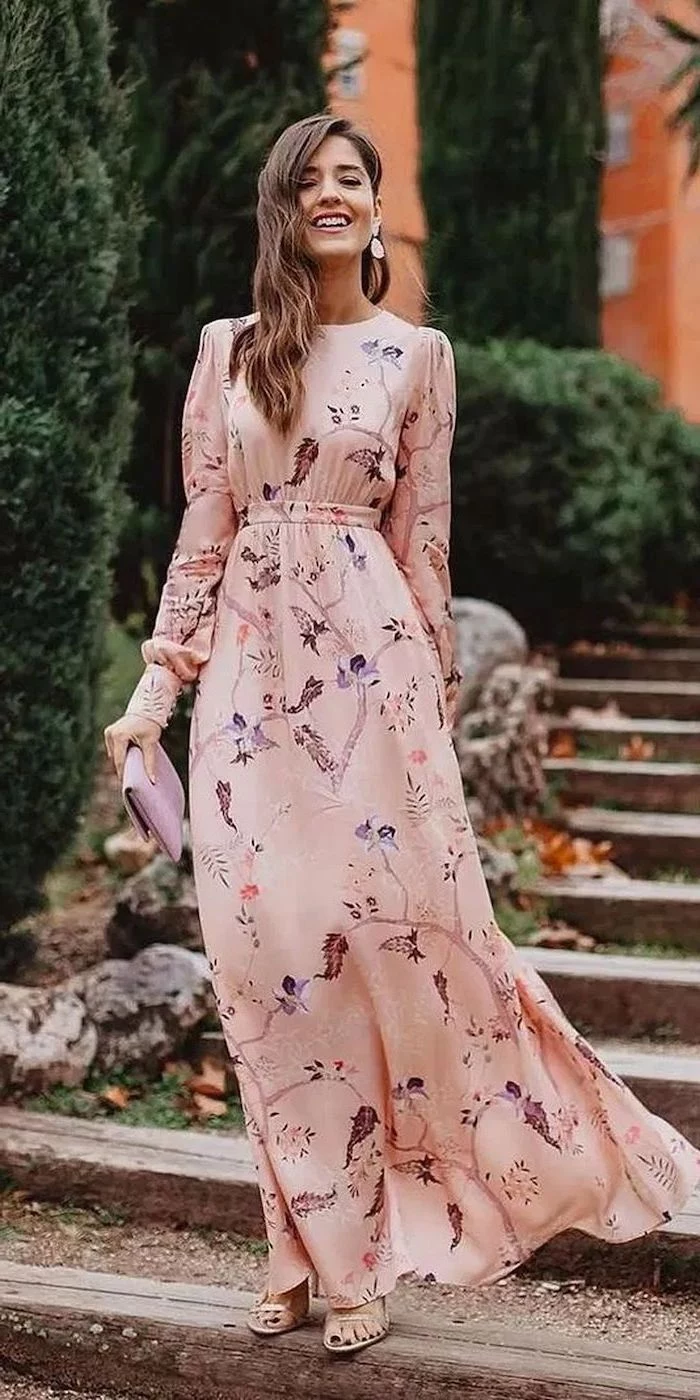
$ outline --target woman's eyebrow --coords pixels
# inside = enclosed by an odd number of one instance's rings
[[[334,171],[339,172],[352,172],[360,174],[363,173],[363,167],[355,164],[339,164],[334,167]],[[304,167],[303,174],[317,174],[319,170],[318,166],[312,163]]]

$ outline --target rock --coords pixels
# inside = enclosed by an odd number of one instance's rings
[[[514,617],[502,607],[487,600],[468,597],[458,597],[451,600],[456,630],[457,657],[464,674],[457,710],[457,719],[474,704],[484,684],[495,668],[505,663],[525,663],[529,650],[526,633]]]
[[[547,725],[544,711],[552,704],[553,674],[548,668],[512,663],[498,665],[482,687],[477,707],[468,711],[457,725],[453,737],[463,779],[469,810],[475,829],[484,821],[507,815],[520,816],[539,812],[547,791],[542,762],[547,750]]]
[[[166,855],[158,854],[145,868],[125,882],[118,895],[114,911],[105,931],[108,952],[115,957],[129,957],[151,944],[172,943],[198,951],[203,947],[194,878],[182,864],[177,865]]]
[[[156,1070],[180,1050],[190,1031],[214,1009],[208,964],[204,955],[169,945],[152,946],[129,961],[109,960],[52,988],[37,988],[0,984],[0,1092],[40,1093],[58,1083],[68,1086],[79,1086],[92,1070],[109,1071],[116,1068]]]
[[[511,851],[497,846],[475,831],[478,852],[485,878],[493,901],[509,900],[514,897],[518,886],[518,864],[515,854]],[[472,810],[470,804],[470,817],[472,817]]]
[[[88,1018],[95,1028],[97,1042],[92,1068],[104,1071],[119,1067],[142,1068],[152,1072],[180,1049],[188,1034],[213,1008],[208,962],[204,955],[184,948],[155,944],[129,960],[109,960],[86,972],[73,977],[66,985],[83,1004]]]
[[[39,1094],[55,1084],[75,1086],[83,1082],[97,1050],[97,1030],[88,1016],[84,1002],[63,983],[57,987],[33,988],[0,984],[0,1094],[17,1089]]]
[[[136,874],[151,862],[158,853],[158,846],[154,839],[143,840],[132,827],[113,833],[104,841],[104,854],[108,864],[122,874],[128,876]]]

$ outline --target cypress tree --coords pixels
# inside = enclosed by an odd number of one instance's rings
[[[131,425],[131,369],[127,319],[138,222],[130,201],[123,100],[109,75],[106,0],[56,0],[40,8],[26,0],[0,0],[0,341],[4,349],[0,362],[0,830],[0,927],[6,926],[36,905],[43,876],[71,841],[91,782],[97,745],[96,702],[102,669],[111,558],[123,509],[118,477],[128,453]]]
[[[598,233],[599,189],[604,145],[598,0],[441,0],[418,0],[416,27],[420,123],[422,131],[422,188],[430,233],[426,266],[432,300],[451,332],[473,343],[493,337],[532,337],[554,346],[591,346],[598,343]]]
[[[135,164],[149,224],[142,244],[140,296],[131,321],[138,350],[136,389],[140,408],[128,481],[136,507],[123,537],[115,605],[117,615],[155,607],[158,592],[143,565],[144,558],[156,561],[156,577],[162,577],[181,510],[179,428],[183,400],[201,325],[211,317],[242,314],[250,310],[258,171],[272,143],[287,124],[326,106],[323,58],[328,45],[329,11],[326,0],[255,0],[215,0],[203,10],[199,0],[181,0],[176,4],[115,0],[112,9],[118,38],[114,70],[129,77]],[[141,574],[147,587],[134,595],[134,580]]]

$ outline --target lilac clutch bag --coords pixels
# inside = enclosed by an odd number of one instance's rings
[[[179,861],[182,852],[185,799],[184,790],[177,771],[161,745],[157,743],[155,762],[156,782],[152,784],[147,775],[140,746],[132,743],[128,747],[122,776],[122,798],[127,813],[137,832],[145,839],[152,835],[162,850],[174,861]]]

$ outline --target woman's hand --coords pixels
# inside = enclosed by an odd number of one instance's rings
[[[114,765],[120,784],[121,784],[128,743],[136,743],[142,750],[145,770],[150,780],[155,783],[155,767],[156,749],[162,730],[162,726],[155,721],[133,714],[125,714],[104,729],[104,740],[107,753]]]

